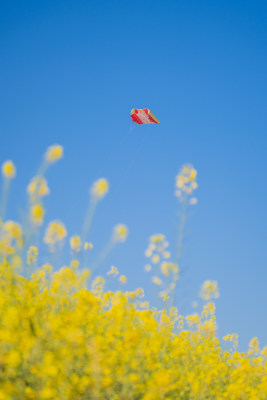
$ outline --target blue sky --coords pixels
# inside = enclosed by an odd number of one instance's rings
[[[204,279],[218,280],[221,296],[217,303],[219,335],[236,332],[240,335],[241,348],[245,348],[251,337],[258,336],[262,345],[267,344],[266,297],[267,266],[266,255],[266,234],[267,222],[266,203],[267,187],[266,138],[267,4],[263,1],[135,1],[55,1],[2,2],[0,17],[0,82],[1,134],[0,160],[13,159],[18,169],[17,178],[12,186],[8,212],[8,218],[17,218],[26,201],[25,186],[38,167],[43,153],[50,144],[59,143],[65,147],[64,158],[47,173],[51,195],[46,201],[46,223],[55,218],[65,221],[69,234],[79,233],[88,202],[88,189],[95,179],[104,176],[111,182],[110,194],[98,207],[91,233],[96,255],[108,238],[112,228],[118,221],[129,225],[129,240],[114,251],[99,270],[103,272],[113,262],[129,279],[128,288],[142,286],[150,293],[149,277],[143,272],[145,250],[149,235],[159,232],[165,233],[174,252],[177,239],[179,206],[174,196],[174,178],[183,163],[190,162],[197,168],[199,187],[197,194],[199,201],[188,221],[182,262],[187,271],[180,284],[183,311],[190,312],[191,301],[195,299]],[[130,109],[134,108],[151,108],[161,122],[160,126],[136,126],[130,120]]]

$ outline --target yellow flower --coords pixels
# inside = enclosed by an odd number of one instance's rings
[[[153,264],[157,264],[160,260],[160,256],[157,254],[153,256],[151,260]]]
[[[11,160],[7,160],[9,161],[4,162],[2,166],[2,172],[3,176],[7,179],[11,179],[15,177],[16,175],[16,168],[12,161]]]
[[[36,261],[38,254],[38,250],[35,246],[31,246],[28,251],[27,254],[27,264],[30,265],[35,262],[36,262]]]
[[[22,247],[23,243],[23,235],[21,225],[11,220],[7,220],[3,225],[3,238],[10,246],[12,241],[15,241],[18,246],[18,247]]]
[[[201,320],[200,319],[199,315],[197,314],[193,314],[188,316],[187,315],[186,320],[189,326],[191,326],[199,324]]]
[[[78,269],[78,268],[80,264],[78,260],[72,260],[70,266],[70,268],[75,270]]]
[[[208,281],[208,280],[203,283],[199,296],[205,300],[208,300],[212,298],[218,298],[219,296],[219,292],[218,285],[216,281]]]
[[[81,248],[81,240],[79,236],[72,236],[70,239],[70,245],[71,249],[77,252],[79,252]]]
[[[162,280],[158,277],[157,276],[153,276],[152,278],[152,282],[157,285],[161,285],[162,284]]]
[[[44,238],[44,242],[49,245],[53,245],[52,246],[61,241],[66,237],[67,233],[65,226],[61,221],[53,221],[51,222],[50,222],[46,230]]]
[[[182,167],[179,173],[176,177],[176,181],[175,186],[176,186],[175,195],[178,199],[178,200],[182,202],[187,201],[188,197],[189,199],[189,205],[193,205],[197,203],[197,199],[195,197],[191,198],[190,197],[193,193],[193,191],[197,189],[198,186],[196,181],[197,173],[196,169],[192,166],[192,165],[188,164]]]
[[[108,181],[104,178],[101,178],[94,182],[94,183],[91,189],[90,190],[91,194],[95,199],[100,200],[106,195],[109,189],[109,185]]]
[[[85,242],[84,246],[84,250],[91,250],[93,248],[93,244],[88,242]]]
[[[126,225],[122,224],[119,224],[115,226],[113,232],[113,240],[116,242],[123,242],[127,239],[128,233],[128,229]]]
[[[35,176],[30,182],[27,188],[27,191],[28,193],[31,197],[32,201],[36,201],[36,199],[43,197],[49,194],[51,192],[50,191],[48,187],[46,179],[41,177]]]
[[[163,254],[163,258],[168,259],[171,257],[171,253],[168,251],[164,251]]]
[[[119,273],[118,269],[114,266],[111,266],[110,270],[107,272],[107,275],[113,275],[114,277],[118,275]]]
[[[165,238],[166,237],[162,234],[156,234],[154,236],[153,234],[150,238],[150,241],[156,243],[162,242]]]
[[[58,160],[63,157],[63,147],[60,145],[51,145],[47,150],[45,154],[45,158],[47,162],[52,163],[56,162]]]
[[[36,204],[32,206],[30,211],[31,215],[31,221],[36,225],[42,225],[45,212],[43,206],[40,204]]]
[[[127,281],[127,279],[125,275],[121,275],[119,278],[119,281],[122,283],[126,283]]]
[[[198,198],[194,197],[190,199],[189,202],[190,205],[194,205],[197,204],[197,199]]]
[[[167,302],[169,300],[169,296],[165,293],[167,292],[162,292],[161,291],[160,296],[164,302]]]
[[[162,262],[160,268],[161,266],[161,271],[165,276],[169,276],[171,270],[172,271],[174,275],[175,274],[177,275],[179,270],[177,265],[173,263],[167,262],[163,261],[165,262]]]
[[[259,341],[257,337],[253,337],[255,338],[252,338],[249,344],[249,349],[248,354],[253,355],[254,353],[254,355],[259,353]]]

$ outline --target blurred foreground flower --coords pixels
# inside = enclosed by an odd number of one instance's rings
[[[53,163],[57,161],[58,160],[63,157],[63,147],[60,145],[51,145],[47,150],[45,154],[45,160],[49,163]]]
[[[11,160],[7,160],[9,161],[4,162],[2,166],[2,173],[4,177],[4,178],[9,179],[13,179],[16,175],[16,168],[14,164]]]
[[[31,220],[35,225],[39,225],[39,226],[43,224],[44,214],[45,214],[43,206],[40,204],[34,204],[31,208],[30,212],[31,214]]]
[[[218,285],[217,281],[210,281],[208,280],[204,282],[201,288],[199,295],[202,299],[207,300],[211,299],[212,298],[218,298],[219,296],[219,292]]]
[[[189,198],[189,204],[193,205],[197,203],[197,199],[194,197],[190,197],[192,196],[194,191],[197,189],[198,185],[196,181],[197,173],[196,169],[190,164],[185,164],[181,169],[179,173],[176,178],[176,185],[175,183],[176,189],[175,194],[179,201],[183,202],[188,200]]]
[[[55,221],[50,222],[46,230],[44,238],[44,242],[49,245],[53,246],[57,243],[60,242],[67,236],[67,232],[64,224],[60,221],[55,220]]]
[[[147,300],[140,302],[145,293],[141,287],[132,292],[105,290],[106,280],[100,276],[93,277],[94,268],[101,263],[118,242],[126,241],[129,229],[123,224],[116,225],[108,242],[95,264],[90,264],[90,271],[83,266],[93,244],[85,240],[96,204],[108,192],[108,183],[104,178],[94,183],[83,237],[73,235],[70,239],[71,250],[83,252],[84,260],[77,253],[68,266],[56,265],[56,272],[47,262],[40,268],[41,251],[38,257],[38,248],[30,243],[24,228],[17,222],[0,220],[0,400],[80,400],[93,399],[126,400],[229,399],[234,400],[245,399],[266,400],[267,386],[267,347],[260,351],[258,338],[252,338],[247,352],[236,352],[237,335],[226,335],[223,339],[233,345],[233,349],[225,352],[216,336],[217,328],[214,303],[210,301],[204,304],[201,312],[186,316],[179,313],[177,307],[171,307],[166,302],[171,301],[179,274],[178,262],[172,262],[168,242],[163,234],[151,235],[145,255],[150,260],[145,269],[148,273],[153,268],[152,281],[160,290],[160,296],[164,303],[163,309],[151,307]],[[48,164],[62,157],[63,149],[59,146],[51,146],[46,153],[46,161],[37,175],[29,184],[31,229],[35,233],[43,222],[44,212],[41,199],[50,192],[43,176]],[[45,232],[44,242],[55,250],[67,235],[65,225],[58,220],[50,222]],[[189,200],[196,183],[196,170],[188,166],[183,168],[177,182],[178,189],[184,193],[184,205]],[[205,281],[199,293],[205,301],[219,296],[217,281]],[[127,279],[114,265],[105,273],[115,285],[127,283]],[[8,168],[4,172],[4,184],[8,185],[15,172]],[[92,276],[90,285],[87,280]],[[39,240],[36,234],[34,241]]]
[[[34,202],[50,193],[49,186],[48,188],[47,182],[45,178],[36,176],[30,182],[27,188],[27,191],[30,196],[32,202]]]
[[[128,229],[126,225],[122,224],[119,224],[114,227],[113,236],[114,243],[115,242],[123,242],[127,239],[128,233]]]
[[[107,193],[109,189],[109,185],[108,181],[104,178],[101,178],[94,182],[94,183],[91,189],[90,190],[91,195],[97,200],[101,200]]]
[[[70,239],[70,243],[71,249],[77,252],[79,252],[81,249],[81,240],[79,236],[72,236]]]

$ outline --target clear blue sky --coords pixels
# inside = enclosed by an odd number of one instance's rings
[[[107,1],[56,0],[52,1],[1,1],[0,24],[1,43],[0,86],[0,160],[13,159],[18,169],[17,179],[12,186],[8,217],[15,219],[26,202],[25,186],[38,167],[42,155],[48,145],[58,143],[64,145],[65,157],[47,173],[52,195],[46,201],[47,211],[46,222],[57,217],[66,223],[69,234],[78,233],[83,220],[88,199],[88,188],[97,177],[105,176],[111,181],[110,195],[99,205],[91,234],[97,252],[106,241],[114,224],[124,221],[130,228],[129,240],[113,252],[100,272],[113,262],[129,278],[128,288],[142,286],[150,290],[143,269],[145,263],[144,252],[149,235],[159,232],[166,234],[174,250],[177,237],[177,214],[179,207],[174,196],[174,178],[183,162],[192,162],[199,172],[198,204],[193,210],[187,228],[183,259],[187,272],[184,278],[184,310],[190,311],[190,304],[205,279],[218,280],[221,296],[217,303],[217,313],[220,335],[236,332],[240,335],[241,346],[245,348],[251,337],[258,336],[262,345],[267,344],[266,295],[267,268],[266,253],[267,141],[266,137],[267,117],[266,109],[267,99],[267,3],[263,1],[169,1]],[[130,109],[149,107],[162,123],[158,126],[136,126],[131,131]]]

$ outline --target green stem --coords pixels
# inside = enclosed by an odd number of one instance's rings
[[[9,179],[4,179],[3,187],[2,191],[2,195],[0,209],[0,216],[2,219],[3,221],[5,218],[5,216],[7,204],[8,196],[10,181]]]

